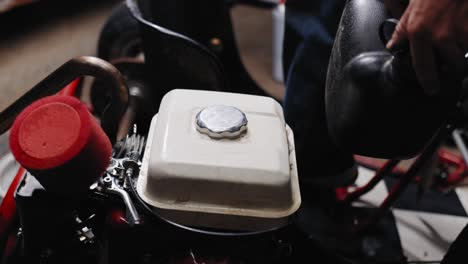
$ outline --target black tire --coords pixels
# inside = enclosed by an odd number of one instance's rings
[[[124,3],[123,3],[116,7],[106,22],[101,31],[98,44],[97,53],[98,57],[108,61],[110,61],[124,57],[137,57],[142,51],[141,38],[139,34],[138,24],[136,19],[132,15]]]

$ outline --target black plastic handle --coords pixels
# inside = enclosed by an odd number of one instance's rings
[[[398,25],[399,21],[398,19],[390,18],[381,23],[379,27],[379,35],[380,39],[384,46],[388,45],[387,44],[391,39]],[[399,45],[399,46],[389,50],[394,56],[398,56],[402,54],[407,54],[409,50],[409,44],[406,40],[404,43]]]

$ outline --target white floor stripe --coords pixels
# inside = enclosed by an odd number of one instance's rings
[[[385,198],[388,194],[388,190],[384,181],[382,179],[371,191],[360,198],[359,202],[354,203],[353,206],[376,207],[382,203]],[[359,167],[359,175],[356,181],[356,186],[362,186],[366,184],[376,173],[372,170],[365,168]]]
[[[468,222],[468,217],[463,217],[439,214],[412,211],[408,210],[393,209],[393,213],[395,217],[397,228],[404,254],[410,261],[428,261],[441,260],[445,254],[448,248]]]
[[[466,186],[457,187],[455,190],[456,193],[458,197],[460,202],[465,210],[468,216],[468,186],[464,185]]]

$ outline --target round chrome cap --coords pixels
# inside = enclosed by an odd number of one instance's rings
[[[196,124],[197,130],[201,133],[206,134],[211,137],[219,139],[224,138],[237,138],[247,130],[247,125],[248,121],[244,113],[236,107],[223,105],[213,105],[203,109],[197,114],[196,119]]]

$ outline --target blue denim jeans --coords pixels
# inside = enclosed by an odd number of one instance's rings
[[[336,33],[346,0],[288,0],[286,8],[286,19],[283,58],[287,89],[284,104],[286,120],[293,130],[295,135],[296,150],[299,174],[301,184],[342,185],[349,183],[349,172],[351,168],[355,169],[352,155],[341,150],[333,143],[328,133],[325,111],[325,88],[328,63]]]

